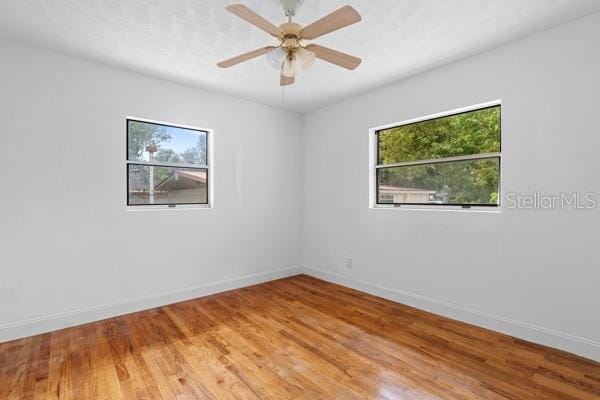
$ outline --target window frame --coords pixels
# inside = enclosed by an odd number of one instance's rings
[[[213,159],[213,130],[211,129],[197,127],[138,117],[125,116],[125,160],[126,196],[126,206],[127,210],[154,210],[169,209],[173,210],[178,209],[209,209],[213,208],[213,176],[214,172]],[[206,202],[190,203],[165,203],[143,204],[131,204],[129,198],[129,165],[136,165],[162,167],[183,168],[201,170],[206,170],[207,181],[206,184]],[[161,126],[197,131],[206,135],[206,164],[195,164],[154,161],[132,160],[129,159],[129,121],[148,123]]]
[[[471,210],[500,211],[502,206],[502,103],[500,99],[492,101],[424,116],[400,122],[383,125],[369,130],[370,147],[369,158],[369,208],[376,209],[402,209],[447,210]],[[482,153],[425,160],[414,160],[388,164],[379,164],[379,133],[387,129],[405,126],[486,109],[500,107],[500,144],[499,152],[490,153]],[[498,174],[498,204],[450,203],[379,203],[379,186],[378,171],[382,169],[407,166],[427,165],[461,161],[478,160],[485,160],[488,159],[497,159],[499,167]]]

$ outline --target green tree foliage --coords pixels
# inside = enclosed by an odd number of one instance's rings
[[[183,158],[172,149],[165,149],[163,148],[158,151],[154,157],[154,160],[158,162],[180,163],[184,162]],[[154,179],[155,185],[159,184],[168,178],[175,173],[175,169],[167,167],[153,167],[154,175]]]
[[[158,149],[163,142],[167,142],[172,138],[164,126],[138,121],[129,120],[128,123],[128,160],[144,160],[144,154],[148,145],[155,145]],[[135,179],[135,186],[149,185],[149,168],[141,165],[129,165],[129,172],[130,180]],[[161,181],[162,176],[157,176],[155,171],[155,184]]]
[[[196,164],[200,164],[205,165],[206,163],[206,136],[207,135],[203,134],[199,136],[196,146],[188,149],[181,154],[186,163]]]
[[[436,159],[485,153],[500,152],[500,106],[449,116],[388,129],[379,132],[378,164],[388,164],[410,161]],[[492,158],[479,160],[450,162],[380,169],[378,179],[380,185],[436,190],[436,199],[445,203],[468,204],[496,204],[498,200],[499,159]]]
[[[153,144],[159,148],[162,143],[167,142],[171,139],[171,135],[167,132],[167,128],[164,126],[137,121],[130,120],[128,123],[128,156],[129,160],[143,160],[144,152],[146,152],[146,146]]]

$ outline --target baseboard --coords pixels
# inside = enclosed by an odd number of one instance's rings
[[[288,267],[205,284],[188,287],[133,299],[127,299],[116,302],[8,323],[0,325],[0,343],[7,341],[70,327],[200,297],[295,275],[302,273],[427,311],[529,341],[569,352],[600,362],[600,342],[580,337],[462,306],[403,290],[387,287],[314,267]]]
[[[362,280],[349,277],[322,269],[311,267],[304,267],[303,272],[308,275],[345,286],[440,315],[502,333],[521,339],[572,353],[600,362],[600,342],[523,322],[439,300],[407,291],[383,286]]]
[[[0,343],[7,341],[31,336],[122,315],[166,305],[239,288],[286,277],[296,275],[302,272],[302,268],[295,266],[248,275],[242,277],[223,280],[179,289],[132,299],[125,299],[120,301],[44,316],[8,323],[0,325]]]

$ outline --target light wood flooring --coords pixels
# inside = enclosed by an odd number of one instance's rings
[[[544,399],[549,400],[600,399],[600,363],[465,324],[303,275],[293,277],[15,341],[0,344],[0,399],[376,399],[461,399],[512,400]]]

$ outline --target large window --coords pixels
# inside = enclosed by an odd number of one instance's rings
[[[501,129],[501,105],[495,105],[404,124],[375,131],[376,160],[375,164],[375,204],[380,205],[437,205],[469,207],[474,206],[498,206],[500,199]]]
[[[178,205],[209,205],[209,187],[208,132],[201,130],[131,119],[127,119],[127,205],[132,206],[142,206],[161,205],[174,207]]]

